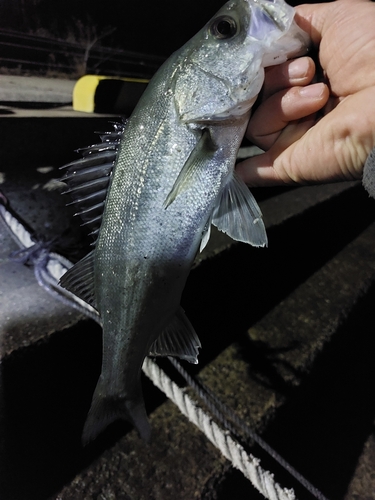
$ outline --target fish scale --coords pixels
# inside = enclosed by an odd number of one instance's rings
[[[144,439],[148,440],[151,432],[144,405],[140,376],[145,356],[176,356],[196,364],[200,341],[180,305],[181,295],[197,252],[207,244],[212,224],[236,240],[258,246],[266,246],[267,239],[259,208],[250,192],[234,171],[236,156],[247,126],[251,108],[263,83],[265,66],[283,62],[289,57],[306,51],[307,37],[293,21],[294,10],[281,0],[231,0],[188,42],[165,62],[150,82],[125,127],[115,125],[114,133],[102,137],[104,147],[96,145],[83,151],[84,157],[68,166],[66,180],[87,224],[98,233],[94,250],[62,277],[60,284],[97,309],[103,328],[103,350],[102,369],[83,432],[83,442],[92,440],[115,419],[122,418],[131,421]],[[101,207],[102,193],[92,204],[93,186],[97,183],[101,188],[108,185],[103,212]],[[102,173],[97,160],[103,155]],[[107,169],[112,159],[114,168]]]

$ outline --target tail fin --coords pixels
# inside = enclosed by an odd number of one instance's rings
[[[84,445],[95,439],[105,428],[113,422],[119,419],[123,419],[132,423],[139,433],[141,438],[147,442],[151,439],[151,429],[145,409],[143,399],[137,401],[133,401],[120,396],[107,396],[101,395],[96,389],[93,399],[84,427],[82,437],[82,441]]]

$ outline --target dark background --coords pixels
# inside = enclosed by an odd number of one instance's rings
[[[11,29],[28,33],[48,35],[55,38],[76,39],[95,34],[101,36],[111,29],[116,30],[101,39],[102,45],[128,50],[166,56],[178,48],[199,30],[203,25],[225,2],[221,0],[163,0],[159,1],[109,0],[104,1],[70,0],[0,0],[0,28]],[[290,1],[291,6],[307,2]]]

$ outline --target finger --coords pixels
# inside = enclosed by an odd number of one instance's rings
[[[323,83],[317,83],[303,87],[295,87],[277,92],[259,106],[250,120],[246,135],[253,143],[263,149],[269,149],[277,139],[281,132],[289,122],[297,120],[312,114],[324,107],[328,100],[329,96],[329,91],[327,86]]]
[[[263,101],[273,94],[280,90],[294,86],[303,86],[309,84],[313,79],[315,72],[315,62],[309,57],[303,57],[286,62],[282,64],[266,68],[265,73],[265,80],[261,95],[261,100]]]
[[[342,0],[339,2],[333,2],[317,4],[316,3],[310,4],[297,5],[295,8],[295,20],[300,27],[310,36],[314,46],[318,47],[327,30],[329,29],[338,22],[338,13],[341,9],[346,15],[348,8],[356,9],[358,8],[354,4],[366,3],[370,4],[369,0]],[[347,5],[342,9],[345,1]],[[348,15],[351,20],[353,15]]]
[[[289,123],[281,133],[273,146],[269,150],[264,153],[241,162],[236,165],[236,171],[241,178],[251,187],[259,187],[298,183],[300,180],[296,180],[289,176],[287,169],[280,171],[275,167],[275,162],[279,155],[283,154],[285,150],[295,142],[302,138],[307,131],[316,123],[315,113],[302,119]]]
[[[280,185],[285,184],[327,182],[357,179],[361,177],[364,163],[375,143],[375,87],[360,92],[347,98],[300,137],[304,123],[292,123],[288,125],[270,150],[264,154],[252,158],[238,164],[238,174],[250,185],[255,186]]]
[[[373,54],[375,49],[375,32],[373,28],[375,20],[375,3],[369,0],[341,0],[317,5],[301,5],[296,8],[297,12],[296,17],[298,23],[310,36],[317,47],[319,43],[319,62],[330,83],[331,93],[337,96],[347,96],[374,84],[374,69],[373,58],[368,55]]]
[[[285,177],[284,171],[292,181],[307,183],[326,182],[360,179],[363,171],[363,166],[370,152],[375,145],[375,87],[364,90],[343,100],[338,106],[325,116],[300,139],[293,143],[274,158],[273,167],[279,177]]]
[[[326,28],[326,19],[332,15],[332,6],[334,9],[334,6],[324,3],[320,5],[314,4],[306,4],[295,7],[296,14],[295,15],[295,20],[300,27],[309,35],[312,41],[313,45],[317,47],[319,45]]]

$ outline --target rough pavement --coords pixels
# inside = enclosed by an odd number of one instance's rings
[[[50,79],[39,77],[30,77],[7,75],[0,75],[0,102],[18,102],[41,103],[68,104],[72,103],[72,94],[75,83],[74,80],[52,78]]]
[[[360,185],[354,183],[257,192],[269,232],[269,248],[261,250],[231,243],[224,235],[214,241],[192,273],[184,294],[184,308],[201,336],[203,347],[198,368],[204,381],[331,499],[368,500],[375,498],[374,457],[374,399],[375,375],[372,362],[375,352],[373,336],[375,288],[374,247],[375,202],[367,197]],[[100,330],[90,321],[80,321],[67,330],[64,325],[71,320],[33,281],[31,270],[13,267],[7,259],[7,251],[15,248],[1,230],[2,329],[7,348],[1,364],[0,393],[0,424],[5,431],[0,436],[0,495],[3,500],[83,499],[193,499],[259,498],[250,485],[232,468],[191,424],[145,380],[145,391],[156,440],[147,447],[127,425],[116,424],[86,450],[81,448],[80,435],[100,366]],[[91,117],[86,120],[47,118],[37,118],[2,118],[2,151],[1,185],[17,211],[42,235],[62,229],[65,215],[58,191],[45,189],[58,175],[58,167],[73,155],[72,149],[91,142],[94,130],[105,128],[106,118]],[[261,461],[275,472],[284,486],[296,486],[264,456]],[[304,492],[298,498],[305,500]]]

